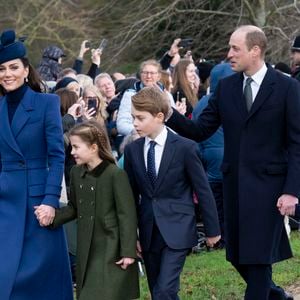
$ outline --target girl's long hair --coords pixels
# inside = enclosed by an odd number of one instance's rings
[[[83,141],[89,145],[96,144],[98,147],[98,155],[102,160],[106,160],[110,162],[115,164],[115,160],[113,156],[107,133],[105,127],[98,122],[90,120],[76,125],[69,131],[69,136],[76,136],[80,137]]]
[[[186,71],[187,67],[191,64],[194,64],[188,59],[181,59],[176,65],[174,69],[173,76],[173,86],[172,93],[176,93],[178,90],[182,90],[187,99],[192,106],[194,107],[198,101],[198,98],[197,91],[192,88],[191,85],[187,79],[186,75]]]

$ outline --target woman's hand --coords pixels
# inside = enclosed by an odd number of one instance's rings
[[[119,266],[124,270],[126,270],[128,266],[134,263],[135,261],[135,259],[127,257],[124,257],[122,258],[118,261],[116,263],[117,265],[121,265]]]
[[[175,102],[176,107],[175,107],[178,112],[183,115],[185,114],[187,109],[186,102],[184,101],[176,101],[176,104]]]
[[[74,104],[70,107],[69,108],[67,113],[70,115],[72,115],[75,119],[82,116],[82,108],[81,104],[77,103]]]
[[[55,215],[55,208],[51,206],[42,204],[38,206],[34,206],[35,211],[34,212],[41,226],[49,226],[53,222]]]

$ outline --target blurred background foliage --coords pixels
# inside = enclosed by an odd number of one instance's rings
[[[269,39],[269,48],[267,52],[267,60],[273,64],[279,61],[288,62],[290,45],[294,37],[300,33],[300,1],[294,0],[178,0],[171,1],[165,0],[87,0],[83,1],[73,0],[33,0],[21,1],[13,0],[7,1],[1,0],[1,8],[0,29],[14,28],[19,36],[27,36],[26,43],[29,50],[29,57],[34,66],[38,65],[44,48],[51,44],[61,47],[67,55],[63,63],[64,67],[72,66],[74,59],[77,57],[82,40],[88,39],[96,49],[102,38],[108,39],[109,43],[103,54],[101,65],[103,70],[110,71],[135,72],[137,66],[142,61],[149,58],[159,58],[169,47],[174,39],[178,37],[185,38],[190,37],[194,39],[192,47],[193,56],[197,59],[202,58],[215,61],[220,61],[226,57],[228,38],[235,27],[244,24],[251,24],[263,27]],[[89,64],[89,53],[85,58],[85,69]]]

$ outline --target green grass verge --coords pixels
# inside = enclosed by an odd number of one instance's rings
[[[242,299],[245,285],[237,273],[230,264],[225,259],[225,250],[220,250],[212,252],[188,255],[181,278],[181,289],[180,294],[181,300],[204,300],[208,299],[217,300],[231,300]],[[292,259],[278,263],[273,266],[273,278],[276,284],[286,287],[300,280],[300,232],[294,230],[291,237],[291,243],[294,255]],[[150,300],[146,279],[144,276],[140,281],[141,285],[141,300]]]

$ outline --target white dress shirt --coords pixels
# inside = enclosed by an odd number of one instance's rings
[[[261,84],[265,76],[267,71],[267,67],[265,63],[264,63],[261,69],[253,75],[250,77],[254,80],[251,83],[252,97],[253,103],[257,95]],[[244,73],[243,90],[244,90],[246,82],[246,81],[248,77]]]
[[[156,142],[155,149],[155,164],[156,174],[158,174],[159,169],[162,157],[162,156],[166,141],[168,132],[165,126],[164,126],[162,131],[160,133],[154,140]],[[144,150],[144,157],[146,169],[147,169],[147,156],[148,150],[150,146],[150,142],[153,141],[148,137],[146,135],[145,139]]]

